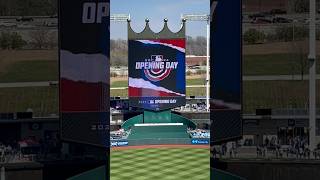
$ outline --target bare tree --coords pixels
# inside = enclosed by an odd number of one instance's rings
[[[115,40],[111,39],[110,42],[110,58],[111,66],[127,66],[128,62],[127,56],[128,52],[127,41],[125,40],[119,39]]]
[[[307,49],[308,45],[307,44],[307,40],[303,40],[301,41],[294,41],[292,42],[291,55],[291,63],[293,72],[299,72],[299,74],[301,75],[301,79],[302,81],[305,73],[306,73],[308,64],[307,55]]]
[[[34,46],[34,47],[39,49],[43,49],[47,47],[48,47],[48,46],[50,39],[50,34],[48,30],[42,29],[38,29],[40,30],[31,31],[29,34],[31,41],[31,42]]]
[[[58,45],[58,32],[56,31],[52,31],[54,32],[50,32],[48,36],[48,47],[51,49],[53,49],[57,47]]]

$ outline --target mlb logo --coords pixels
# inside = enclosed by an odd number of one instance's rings
[[[163,61],[163,55],[151,55],[151,60],[154,61]]]

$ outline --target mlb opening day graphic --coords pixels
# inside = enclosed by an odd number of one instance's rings
[[[159,39],[137,40],[129,40],[129,91],[130,105],[132,106],[156,111],[173,108],[185,104],[185,85],[186,87],[185,78],[185,38],[179,39]]]
[[[59,52],[60,78],[59,88],[60,104],[60,108],[61,138],[64,140],[104,147],[109,146],[109,101],[110,94],[109,71],[109,48],[110,34],[109,30],[110,18],[110,4],[109,0],[101,0],[94,2],[88,2],[84,0],[69,0],[67,1],[60,1],[59,26],[59,34],[60,48]]]
[[[129,91],[130,105],[134,107],[138,107],[151,110],[162,110],[185,104],[185,39],[168,39],[154,40],[150,39],[148,40],[129,40]]]

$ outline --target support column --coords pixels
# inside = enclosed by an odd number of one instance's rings
[[[210,54],[210,18],[208,18],[207,23],[207,48],[206,52],[207,50],[206,61],[206,110],[209,111],[210,107],[210,101],[209,103],[210,93],[210,67],[209,69],[210,65],[210,61],[209,63],[210,57],[209,58]]]
[[[310,0],[310,8],[309,39],[309,57],[308,55],[309,63],[309,148],[313,151],[316,147],[316,143],[315,139],[316,133],[316,25],[315,21],[316,11],[316,4],[315,0]]]

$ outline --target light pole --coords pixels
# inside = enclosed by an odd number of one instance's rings
[[[110,19],[111,21],[120,22],[127,22],[127,20],[130,20],[130,14],[111,14]]]
[[[315,0],[310,0],[309,7],[310,11],[309,14],[310,18],[309,25],[309,57],[308,55],[309,63],[309,146],[310,150],[314,150],[316,147],[316,139],[315,141],[316,133],[316,25],[315,21],[316,11],[316,4]]]
[[[206,55],[207,53],[206,58],[206,110],[209,111],[210,107],[210,101],[209,103],[210,93],[210,76],[209,72],[210,48],[209,50],[210,42],[210,15],[204,14],[184,14],[180,16],[182,17],[181,18],[186,20],[187,21],[205,21],[207,22],[206,26],[207,32]]]

